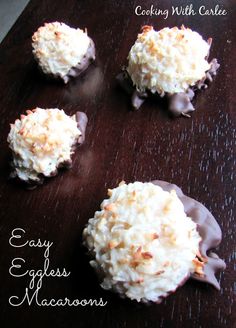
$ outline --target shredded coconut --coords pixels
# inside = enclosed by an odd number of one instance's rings
[[[11,128],[8,137],[8,142],[13,154],[13,162],[16,173],[20,179],[25,181],[32,180],[39,181],[39,174],[43,174],[45,176],[50,176],[55,172],[60,164],[70,160],[73,152],[72,146],[77,142],[81,133],[77,126],[75,116],[71,117],[65,114],[65,112],[56,108],[52,109],[47,109],[37,108],[31,111],[27,111],[27,115],[21,115],[21,119],[17,119],[14,124],[11,124]]]
[[[32,38],[33,53],[40,66],[44,73],[64,77],[72,67],[74,67],[79,64],[87,51],[90,43],[90,39],[87,34],[87,32],[80,29],[72,28],[63,23],[55,22],[53,23],[46,23],[35,32]]]
[[[101,286],[105,289],[110,289],[134,300],[146,302],[151,301],[158,302],[170,292],[175,290],[192,273],[198,271],[196,257],[199,252],[199,243],[201,239],[194,223],[191,218],[187,217],[184,211],[184,207],[173,189],[170,193],[151,183],[136,182],[128,184],[121,184],[116,188],[108,191],[109,199],[105,199],[101,205],[101,211],[97,211],[84,230],[84,237],[85,243],[94,259],[90,263],[103,278]]]
[[[128,65],[127,70],[136,88],[141,91],[149,90],[153,93],[158,93],[162,96],[165,92],[171,94],[185,91],[205,76],[205,72],[210,69],[210,65],[207,61],[210,45],[196,32],[182,26],[180,30],[176,27],[170,28],[165,28],[159,31],[155,31],[152,26],[144,26],[141,34],[139,34],[135,43],[132,47],[128,56]]]

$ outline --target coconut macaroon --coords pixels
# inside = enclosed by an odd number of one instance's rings
[[[211,80],[219,66],[216,60],[210,63],[207,61],[212,40],[204,41],[200,34],[182,26],[180,29],[176,27],[170,28],[165,28],[159,31],[155,31],[152,26],[144,26],[135,43],[129,52],[126,73],[136,91],[132,98],[133,107],[138,108],[149,94],[167,95],[170,99],[170,109],[174,115],[186,114],[194,109],[191,103],[194,94],[192,89],[206,87],[205,80]],[[175,95],[180,95],[177,100]],[[172,102],[172,96],[174,96],[174,100]]]
[[[93,258],[90,263],[102,278],[101,286],[105,289],[110,289],[133,300],[145,302],[150,301],[159,302],[172,291],[182,284],[192,273],[203,274],[203,262],[198,260],[199,250],[199,245],[201,238],[198,232],[196,223],[185,213],[183,204],[177,196],[175,191],[167,192],[160,187],[151,183],[136,182],[128,184],[122,183],[116,188],[108,191],[109,198],[104,200],[101,205],[101,211],[97,211],[83,232],[85,244]]]
[[[179,30],[177,27],[171,28],[165,28],[159,31],[155,31],[151,26],[146,26],[143,30],[132,47],[129,54],[127,71],[138,90],[143,91],[149,90],[153,93],[157,92],[161,95],[167,93],[172,94],[186,91],[189,87],[194,85],[205,76],[205,72],[210,69],[210,65],[206,59],[209,52],[210,46],[198,33],[183,27]]]
[[[26,111],[27,115],[21,115],[21,118],[16,120],[14,124],[11,124],[11,128],[8,137],[8,141],[13,157],[12,161],[13,171],[12,176],[17,177],[21,180],[34,185],[42,182],[44,177],[50,177],[56,175],[59,167],[70,167],[72,162],[71,158],[76,144],[81,143],[84,139],[85,130],[87,122],[87,117],[85,113],[79,112],[72,116],[68,116],[64,111],[56,108],[49,109],[38,108]]]
[[[33,34],[32,39],[33,54],[41,69],[44,73],[55,78],[61,78],[66,84],[70,78],[77,76],[88,67],[91,62],[95,60],[95,48],[94,43],[91,38],[88,37],[86,29],[85,31],[78,28],[72,28],[63,23],[58,22],[46,23]]]

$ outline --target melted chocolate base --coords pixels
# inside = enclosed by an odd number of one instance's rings
[[[206,73],[203,79],[197,82],[196,85],[190,88],[186,92],[182,92],[173,94],[163,93],[161,96],[157,93],[153,95],[150,91],[142,92],[138,91],[133,84],[131,79],[128,74],[126,70],[117,75],[117,80],[119,84],[127,93],[131,95],[131,100],[132,106],[135,110],[139,109],[146,99],[154,96],[161,97],[166,96],[168,99],[168,108],[170,112],[174,117],[183,116],[190,117],[189,113],[195,110],[195,109],[191,101],[195,95],[196,91],[202,89],[206,89],[209,83],[213,82],[213,77],[216,75],[217,71],[220,66],[215,58],[210,62],[211,67]]]
[[[72,167],[72,157],[71,159],[66,161],[59,164],[56,170],[51,173],[50,176],[44,176],[43,174],[39,174],[38,176],[39,180],[35,181],[35,180],[28,179],[30,180],[21,180],[18,176],[15,169],[13,162],[12,160],[10,164],[11,166],[11,170],[10,177],[11,179],[16,178],[18,182],[23,183],[26,188],[30,190],[32,190],[43,183],[45,179],[46,178],[53,177],[57,175],[59,169],[68,169]],[[75,116],[79,130],[81,131],[81,135],[72,147],[73,152],[75,150],[76,146],[82,144],[85,140],[85,133],[88,120],[87,115],[83,112],[77,111],[75,115]]]
[[[156,180],[151,182],[159,186],[164,190],[169,192],[174,189],[177,195],[183,204],[185,212],[197,225],[197,229],[202,239],[199,246],[201,257],[205,263],[203,268],[204,274],[203,276],[196,273],[192,274],[189,278],[200,281],[210,284],[219,290],[220,286],[215,276],[216,273],[221,270],[224,270],[226,266],[224,261],[218,257],[219,256],[210,250],[217,247],[220,243],[222,238],[222,233],[220,228],[217,222],[213,216],[205,206],[197,201],[183,194],[182,190],[177,186],[164,181]]]

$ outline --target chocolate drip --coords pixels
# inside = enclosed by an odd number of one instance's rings
[[[204,276],[202,276],[196,273],[192,274],[190,278],[207,283],[213,285],[216,289],[220,289],[220,285],[215,276],[215,273],[221,270],[224,270],[226,266],[224,261],[211,251],[211,249],[216,247],[220,244],[222,236],[221,230],[217,222],[213,216],[204,205],[193,199],[189,197],[184,195],[181,189],[177,186],[164,181],[156,180],[151,182],[159,186],[166,191],[170,191],[174,189],[184,206],[185,212],[197,225],[197,229],[202,239],[199,246],[200,250],[201,257],[205,263],[203,268]]]
[[[219,70],[220,65],[215,57],[210,63],[211,67],[210,68],[206,73],[206,74],[202,80],[198,81],[195,87],[198,90],[203,89],[205,89],[209,86],[207,85],[213,81],[213,77],[216,76],[217,72],[218,68]]]
[[[195,94],[195,90],[206,89],[209,83],[213,82],[213,77],[216,75],[217,71],[220,66],[215,57],[210,63],[210,69],[206,72],[205,76],[192,87],[187,90],[186,92],[182,92],[173,94],[164,93],[160,95],[156,93],[159,97],[167,96],[169,100],[168,108],[174,117],[183,116],[190,117],[189,113],[195,110],[194,106],[191,102]],[[125,69],[123,72],[117,75],[117,80],[119,84],[127,93],[131,95],[131,100],[132,106],[135,110],[139,109],[144,102],[146,98],[150,97],[151,93],[147,90],[146,92],[141,92],[137,90],[133,84],[131,79],[129,75]],[[209,38],[208,42],[210,45],[211,41]]]
[[[188,89],[186,92],[182,92],[174,94],[169,96],[169,109],[173,116],[177,117],[181,114],[185,116],[189,116],[188,113],[191,112],[195,110],[191,102],[194,96],[194,93],[192,89]]]
[[[90,43],[88,49],[86,53],[83,57],[80,63],[79,63],[74,67],[72,67],[69,71],[63,78],[63,80],[65,84],[69,81],[71,77],[76,77],[78,76],[87,69],[90,64],[95,61],[95,47],[94,43],[92,39],[90,39]]]
[[[82,144],[85,140],[85,133],[88,120],[87,115],[83,112],[77,111],[75,115],[77,123],[77,125],[79,129],[81,132],[81,136],[79,138],[78,143]]]
[[[135,90],[132,95],[131,99],[132,105],[135,110],[139,109],[144,102],[147,97],[148,97],[148,94],[145,92],[142,93],[136,90]]]

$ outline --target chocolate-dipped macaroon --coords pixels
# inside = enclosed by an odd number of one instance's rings
[[[45,177],[51,177],[56,175],[59,168],[65,167],[68,168],[72,166],[72,158],[76,145],[82,143],[85,137],[85,131],[87,123],[87,117],[85,113],[79,112],[72,116],[68,116],[64,111],[56,108],[50,109],[37,108],[26,111],[27,115],[21,115],[21,118],[16,120],[14,124],[11,124],[11,128],[8,137],[9,146],[12,151],[12,165],[13,171],[10,177],[16,177],[22,181],[26,182],[29,186],[33,187],[42,183]]]
[[[62,79],[66,84],[71,77],[75,77],[85,70],[95,59],[95,46],[93,41],[87,34],[87,30],[84,31],[78,28],[72,28],[63,23],[55,22],[51,23],[46,23],[36,31],[32,37],[33,54],[42,72],[50,77]]]
[[[88,249],[91,259],[90,264],[97,272],[101,280],[101,286],[105,289],[114,291],[125,297],[141,302],[153,302],[160,303],[163,298],[173,292],[189,278],[195,279],[209,283],[219,289],[219,284],[215,277],[215,272],[226,267],[224,262],[214,253],[207,254],[207,251],[220,244],[221,238],[221,230],[211,213],[200,203],[184,195],[177,186],[161,181],[154,181],[150,183],[135,182],[128,184],[122,183],[116,188],[108,190],[108,198],[102,202],[100,211],[95,212],[94,217],[90,219],[83,233],[84,242]]]
[[[128,57],[128,66],[117,78],[122,87],[132,95],[132,105],[134,109],[138,109],[142,104],[146,98],[152,95],[165,96],[168,98],[168,110],[175,116],[183,115],[188,117],[190,112],[195,111],[191,102],[194,96],[195,90],[207,88],[207,82],[211,82],[219,66],[216,58],[208,63],[208,58],[212,40],[204,41],[200,34],[182,26],[180,29],[176,27],[170,28],[165,28],[159,31],[155,31],[152,26],[144,26],[135,43],[130,50]]]

